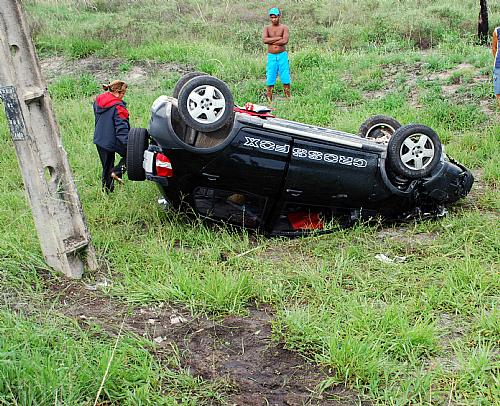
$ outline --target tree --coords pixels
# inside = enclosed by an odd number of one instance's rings
[[[486,44],[488,40],[489,35],[488,30],[489,32],[488,13],[487,0],[480,0],[480,11],[478,19],[478,38],[480,44]]]

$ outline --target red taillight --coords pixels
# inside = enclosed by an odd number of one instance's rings
[[[166,177],[171,177],[173,176],[173,172],[171,163],[168,157],[161,153],[157,153],[156,156],[156,172],[157,176]]]

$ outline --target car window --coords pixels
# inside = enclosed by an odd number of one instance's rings
[[[224,221],[240,226],[251,228],[257,228],[262,222],[262,218],[265,208],[267,199],[259,196],[212,188],[204,187],[199,187],[195,189],[193,194],[196,211],[202,216]]]

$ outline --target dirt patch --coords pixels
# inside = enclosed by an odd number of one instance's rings
[[[391,93],[403,90],[408,92],[408,103],[414,108],[421,108],[423,107],[420,101],[421,97],[425,94],[425,90],[418,86],[419,82],[427,83],[434,82],[440,85],[443,97],[458,104],[462,104],[466,101],[477,104],[481,111],[487,115],[490,119],[495,119],[499,116],[495,108],[495,102],[487,92],[479,97],[472,92],[473,88],[479,84],[490,83],[492,79],[486,75],[480,73],[479,69],[468,63],[462,63],[451,69],[445,71],[433,73],[425,73],[425,62],[417,62],[410,65],[405,63],[385,65],[381,67],[383,71],[384,85],[383,89],[364,92],[363,97],[367,100],[380,99]],[[345,80],[356,86],[353,76],[346,76]],[[403,72],[404,78],[400,77]]]
[[[424,68],[424,62],[416,62],[410,65],[402,63],[392,64],[386,64],[381,66],[383,73],[382,77],[385,83],[384,88],[378,90],[365,92],[363,97],[371,99],[375,97],[375,99],[383,97],[389,93],[395,91],[403,86],[412,88],[416,86],[418,79],[422,76],[422,72]],[[399,76],[404,72],[404,81],[402,81]]]
[[[278,245],[272,245],[266,246],[256,252],[259,259],[269,261],[277,264],[285,262],[290,263],[300,264],[305,267],[318,265],[324,260],[310,255],[310,253],[304,253],[300,246],[302,240],[298,239],[299,240],[290,240]],[[315,238],[312,234],[309,238]]]
[[[451,85],[445,85],[441,87],[442,94],[447,98],[449,98],[453,95],[456,94],[460,87],[460,85],[458,84],[453,84]]]
[[[432,233],[420,233],[416,234],[408,233],[408,229],[405,227],[400,227],[396,228],[391,228],[383,229],[377,232],[377,237],[384,239],[396,241],[403,242],[411,246],[418,244],[432,243],[438,236]]]
[[[186,310],[161,303],[154,306],[143,306],[133,309],[116,300],[105,297],[95,285],[87,285],[72,281],[47,278],[46,283],[49,289],[51,299],[56,305],[57,310],[70,317],[77,319],[81,325],[98,324],[111,335],[116,335],[123,320],[125,330],[150,340],[157,345],[155,353],[161,363],[163,354],[176,345],[183,357],[183,367],[188,367],[192,374],[208,380],[226,380],[234,390],[226,397],[230,405],[335,405],[370,404],[361,400],[356,393],[340,385],[320,394],[317,388],[321,381],[328,377],[327,373],[297,354],[285,349],[282,344],[271,340],[272,309],[266,307],[249,309],[249,317],[230,316],[218,322],[204,317],[193,317]]]
[[[441,72],[431,74],[426,77],[427,80],[435,80],[444,81],[448,80],[454,75],[466,70],[475,70],[475,67],[472,65],[467,63],[463,63],[458,65],[454,68],[443,72]]]
[[[432,358],[427,362],[426,369],[429,370],[441,368],[450,373],[455,373],[460,370],[461,366],[459,361],[453,349],[455,343],[463,337],[467,332],[461,319],[456,315],[449,313],[441,313],[436,320],[436,325],[439,330],[443,332],[440,338],[440,345],[442,350],[440,355]]]
[[[496,100],[491,99],[485,99],[480,101],[480,107],[481,111],[489,117],[496,116],[500,115],[497,109],[497,104]]]
[[[459,64],[454,68],[443,72],[424,74],[425,62],[417,62],[410,65],[406,64],[390,64],[382,66],[385,85],[383,89],[364,92],[363,97],[368,100],[380,99],[403,88],[409,89],[408,103],[415,108],[422,108],[420,101],[421,90],[417,88],[417,80],[428,81],[435,81],[440,82],[443,96],[458,103],[462,103],[471,98],[467,91],[479,82],[490,82],[489,76],[479,74],[474,66],[466,63]],[[119,78],[130,84],[140,84],[145,82],[147,78],[157,73],[177,73],[181,75],[196,70],[192,66],[174,63],[165,63],[150,61],[140,61],[132,62],[119,58],[100,58],[92,56],[76,60],[66,58],[62,56],[55,56],[40,60],[42,72],[49,84],[62,76],[76,76],[87,74],[94,76],[101,83],[106,83],[115,78]],[[495,101],[486,94],[478,101],[480,110],[491,118],[498,117]],[[472,72],[473,76],[468,83],[462,83],[461,78],[462,73]],[[355,87],[359,86],[351,75],[347,75],[343,78]],[[402,83],[398,76],[402,73],[407,77]],[[338,106],[347,111],[348,107]],[[452,79],[452,83],[446,83]]]
[[[483,214],[490,214],[495,217],[498,217],[499,213],[492,208],[490,204],[482,202],[482,198],[486,195],[486,190],[497,190],[499,185],[495,183],[489,184],[483,179],[484,175],[483,169],[473,169],[471,171],[474,177],[474,183],[472,188],[468,196],[464,199],[457,203],[453,208],[463,208],[467,210],[479,209]]]
[[[160,72],[175,72],[181,75],[195,69],[187,65],[172,63],[164,63],[148,61],[129,62],[123,59],[117,58],[99,58],[92,56],[76,60],[70,59],[60,56],[56,56],[41,60],[41,65],[42,73],[49,83],[64,75],[77,76],[85,74],[93,75],[99,82],[106,83],[115,78],[119,78],[130,84],[139,84],[143,82],[151,75]]]

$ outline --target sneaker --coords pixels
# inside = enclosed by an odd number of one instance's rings
[[[115,180],[121,184],[123,184],[123,179],[118,176],[115,172],[112,172],[111,174],[111,178]]]

